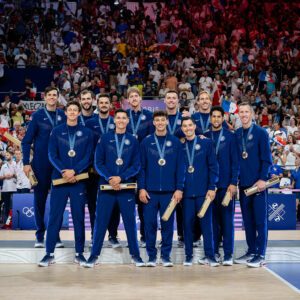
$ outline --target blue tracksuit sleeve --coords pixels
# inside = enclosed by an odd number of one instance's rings
[[[94,162],[94,166],[96,170],[100,176],[104,177],[107,182],[109,181],[109,179],[112,175],[105,165],[105,154],[106,156],[105,150],[105,146],[106,142],[104,138],[100,138],[97,144],[95,152]]]
[[[64,165],[60,159],[57,157],[59,157],[58,148],[58,141],[56,136],[54,132],[52,131],[50,135],[48,147],[48,156],[49,160],[55,169],[60,173],[65,169]]]
[[[32,119],[29,123],[26,133],[23,139],[21,144],[22,146],[23,159],[23,163],[24,165],[28,165],[30,162],[30,154],[31,146],[34,140],[34,138],[38,129],[38,126],[37,121],[35,115],[33,115]]]
[[[138,189],[144,189],[146,188],[145,171],[147,162],[146,157],[146,153],[145,142],[142,142],[140,145],[140,150],[141,164],[141,168],[137,178],[138,185]]]
[[[208,150],[207,155],[208,155],[207,159],[208,167],[209,183],[208,188],[210,190],[215,190],[216,186],[217,181],[218,183],[219,171],[219,167],[218,163],[215,149],[212,141],[210,139],[208,145]]]
[[[121,178],[121,182],[125,181],[135,176],[139,173],[141,166],[140,151],[138,142],[135,138],[134,142],[135,142],[133,149],[132,157],[134,158],[133,160],[133,164],[122,173],[119,175]]]
[[[261,135],[259,145],[260,154],[261,166],[260,174],[259,179],[264,180],[264,181],[268,180],[269,170],[272,165],[272,160],[271,155],[270,144],[268,135],[266,131],[263,131]]]
[[[183,145],[179,142],[179,143],[178,147],[180,148],[178,152],[177,150],[177,161],[176,180],[176,189],[179,190],[183,191],[184,187],[185,175],[186,166],[185,168],[185,161],[183,153]]]
[[[88,168],[91,165],[92,161],[92,154],[94,147],[94,146],[91,142],[84,146],[85,152],[84,158],[77,163],[74,167],[75,174],[78,174],[82,172]],[[93,139],[92,132],[89,132],[89,141],[92,141]]]
[[[236,135],[234,134],[232,139],[231,142],[230,153],[231,151],[231,179],[230,184],[234,185],[236,186],[238,182],[239,171],[239,167],[238,150],[238,145]]]

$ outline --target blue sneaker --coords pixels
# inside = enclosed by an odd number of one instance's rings
[[[184,266],[192,266],[193,264],[193,258],[191,257],[186,257],[185,261],[183,263]]]
[[[86,260],[83,254],[81,253],[76,253],[74,260],[74,263],[81,265],[79,266],[84,266],[87,261]]]
[[[132,256],[132,263],[135,264],[136,267],[145,267],[146,265],[141,258],[142,257],[138,257]]]
[[[173,267],[173,263],[171,262],[170,258],[162,258],[161,261],[163,267]]]
[[[46,254],[43,258],[38,264],[38,266],[43,267],[48,267],[50,265],[55,263],[54,256],[55,255]]]
[[[109,243],[113,249],[119,248],[123,247],[122,246],[119,241],[117,237],[109,237]]]
[[[247,253],[245,254],[240,257],[235,259],[234,262],[236,264],[246,264],[256,255],[249,253]]]
[[[34,246],[34,248],[45,248],[44,241],[45,240],[36,240]]]
[[[247,265],[248,267],[257,268],[264,266],[266,264],[265,259],[264,257],[259,255],[255,255],[252,259],[247,262]]]
[[[198,262],[199,264],[204,265],[208,265],[212,267],[217,267],[221,264],[219,262],[218,263],[214,257],[213,258],[209,257],[204,257],[198,260]]]
[[[83,266],[86,268],[92,268],[96,265],[98,264],[98,256],[91,255]]]
[[[225,255],[222,263],[223,266],[232,266],[233,264],[233,259],[231,255]]]

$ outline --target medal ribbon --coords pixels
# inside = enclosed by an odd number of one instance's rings
[[[208,130],[210,123],[210,117],[209,115],[205,125],[204,127],[204,122],[201,114],[200,113],[200,118],[201,128],[204,134],[207,130],[208,132]]]
[[[197,139],[195,136],[193,143],[192,149],[192,153],[190,153],[188,144],[189,144],[187,141],[186,145],[186,152],[189,164],[189,166],[193,166],[195,152],[195,148],[197,140]]]
[[[215,143],[216,153],[217,156],[218,154],[218,153],[220,145],[221,140],[223,136],[223,128],[222,128],[219,135],[217,142],[218,143]],[[214,142],[215,142],[214,138],[213,132],[211,132],[211,137]]]
[[[140,125],[143,114],[143,110],[142,110],[140,115],[139,116],[138,120],[135,127],[134,122],[132,114],[132,110],[129,111],[130,117],[130,122],[133,135],[137,135],[138,130]]]
[[[243,152],[247,152],[247,145],[248,139],[253,129],[253,124],[252,124],[249,130],[245,141],[244,136],[244,130],[242,130],[242,144]]]
[[[77,130],[73,135],[70,134],[68,126],[67,127],[68,132],[68,136],[69,142],[70,150],[74,150],[75,143]]]
[[[102,120],[99,116],[98,120],[99,124],[102,134],[104,134],[108,132],[109,127],[111,119],[111,117],[108,117],[108,118],[105,131],[104,132],[103,122],[102,124]]]
[[[84,116],[80,115],[80,118],[83,126],[85,126],[85,122],[83,117]]]
[[[125,133],[123,136],[121,142],[121,146],[119,143],[118,136],[115,132],[115,140],[117,153],[117,157],[120,158],[122,157],[123,150],[125,142]]]
[[[165,137],[164,143],[162,148],[161,150],[160,145],[157,138],[156,134],[154,134],[155,141],[156,145],[160,158],[160,159],[164,159],[165,151],[166,143],[166,139]]]
[[[57,125],[58,110],[56,110],[55,120],[54,121],[45,107],[44,106],[44,111],[50,122],[52,126],[53,127]]]
[[[172,128],[169,121],[168,126],[168,130],[170,134],[174,135],[176,128],[177,122],[179,118],[179,112],[177,112],[174,122]]]

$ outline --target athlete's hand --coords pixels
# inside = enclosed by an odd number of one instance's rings
[[[148,193],[145,189],[141,189],[139,192],[139,197],[140,201],[146,204],[149,202],[150,197]]]
[[[264,191],[266,188],[266,182],[263,180],[259,180],[255,183],[255,187],[256,185],[258,189],[258,192]]]
[[[185,110],[182,112],[182,117],[190,117],[190,115],[189,111]]]
[[[227,191],[229,191],[231,195],[231,197],[234,197],[237,192],[237,186],[236,186],[232,184],[230,184],[227,189]]]
[[[73,169],[66,169],[62,171],[62,175],[64,179],[65,178],[69,183],[69,180],[74,178],[75,172]]]
[[[112,187],[116,185],[119,185],[121,182],[121,177],[117,176],[113,176],[109,178],[109,183]]]
[[[208,196],[211,200],[212,201],[215,199],[216,193],[214,190],[208,190],[206,196],[207,198]]]
[[[26,176],[29,177],[29,174],[32,170],[31,165],[24,165],[23,170]]]
[[[175,201],[178,203],[182,200],[183,192],[180,190],[176,190],[173,195],[172,197],[174,200]]]

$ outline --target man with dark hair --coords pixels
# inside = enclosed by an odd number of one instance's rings
[[[172,198],[178,203],[182,200],[182,196],[184,177],[184,163],[182,154],[182,147],[180,141],[171,134],[167,132],[168,120],[168,114],[164,111],[155,111],[153,115],[153,123],[155,127],[155,133],[145,138],[141,144],[141,157],[142,167],[138,177],[139,195],[140,200],[144,203],[144,215],[146,239],[146,248],[149,258],[147,266],[155,267],[157,263],[157,250],[155,246],[156,242],[157,228],[157,214],[159,210],[161,217],[168,206]],[[168,221],[161,221],[161,231],[162,237],[161,254],[162,266],[169,267],[173,266],[170,257],[172,247],[174,214],[172,214]]]
[[[239,167],[236,138],[235,134],[224,128],[222,125],[224,121],[224,111],[222,107],[216,106],[210,110],[211,131],[206,134],[207,137],[212,139],[213,143],[214,143],[216,155],[219,166],[219,179],[217,183],[217,189],[216,198],[213,203],[213,220],[214,242],[214,247],[216,259],[219,260],[219,245],[222,239],[223,241],[224,256],[222,264],[226,266],[230,266],[234,263],[232,258],[234,245],[234,197],[236,193]],[[230,193],[231,200],[228,206],[225,207],[221,204],[227,191]]]
[[[253,114],[253,110],[249,103],[245,102],[239,105],[239,115],[242,125],[236,132],[238,144],[238,154],[240,162],[240,179],[239,183],[240,193],[240,200],[241,208],[245,229],[246,239],[248,247],[246,254],[236,259],[234,263],[246,264],[250,267],[259,267],[264,265],[264,260],[267,243],[267,199],[266,182],[272,162],[269,139],[267,132],[263,129],[252,122]],[[245,195],[245,189],[254,185],[258,187],[258,193],[248,196]]]
[[[67,104],[65,112],[67,118],[67,122],[53,129],[49,141],[48,153],[49,159],[53,167],[52,179],[57,179],[63,177],[68,183],[56,186],[52,185],[50,201],[50,212],[47,230],[46,247],[46,254],[39,264],[42,268],[54,263],[54,253],[55,245],[61,226],[61,222],[68,199],[70,198],[71,211],[74,225],[75,237],[75,247],[76,253],[74,262],[83,265],[86,261],[83,255],[85,239],[85,227],[84,223],[85,215],[86,189],[85,182],[79,181],[78,183],[75,176],[87,170],[92,160],[93,142],[93,138],[91,130],[78,123],[81,108],[78,102],[72,101]]]
[[[97,99],[98,113],[100,113],[93,118],[89,119],[86,123],[86,127],[90,128],[93,132],[94,140],[94,151],[96,148],[96,146],[99,139],[104,134],[114,131],[115,127],[114,120],[109,114],[111,106],[110,98],[108,94],[100,94]],[[99,176],[96,172],[92,172],[89,178],[87,183],[88,203],[88,207],[90,215],[91,231],[92,239],[93,241],[93,237],[95,218],[96,207],[98,188],[99,190]],[[109,242],[113,248],[117,248],[121,247],[117,237],[117,231],[120,219],[120,214],[117,204],[113,210],[111,219],[108,227],[109,235]]]
[[[213,201],[215,196],[216,183],[218,179],[218,166],[213,144],[211,140],[203,137],[196,136],[195,132],[196,128],[195,121],[190,117],[182,118],[182,130],[185,135],[184,143],[181,156],[184,157],[186,174],[185,178],[183,206],[184,233],[185,251],[186,257],[184,263],[185,266],[191,266],[193,261],[193,233],[196,215],[202,206],[207,196]],[[198,261],[199,264],[206,264],[215,267],[219,265],[214,256],[213,232],[212,225],[212,208],[210,204],[203,218],[197,220],[201,226],[203,236],[205,257]]]
[[[99,191],[97,201],[95,225],[93,239],[93,245],[91,249],[91,254],[85,266],[89,268],[94,267],[96,264],[102,248],[105,235],[114,206],[118,203],[123,219],[130,253],[133,261],[137,267],[141,267],[145,265],[140,256],[137,239],[137,232],[135,218],[135,211],[134,190],[122,190],[120,184],[123,183],[130,183],[134,182],[136,176],[140,170],[140,153],[137,139],[125,131],[129,121],[128,115],[126,111],[120,109],[115,112],[114,121],[116,127],[115,132],[109,132],[103,135],[99,140],[96,149],[94,163],[95,168],[100,176],[100,184],[108,184],[112,187],[112,191]]]
[[[57,102],[59,94],[58,90],[54,87],[47,87],[45,90],[45,98],[46,106],[40,109],[33,114],[26,133],[22,141],[23,162],[24,166],[24,172],[28,178],[30,172],[33,170],[38,182],[37,186],[34,187],[34,200],[35,220],[37,229],[36,234],[36,239],[35,248],[44,248],[44,234],[46,229],[44,221],[45,208],[47,196],[51,185],[51,176],[53,168],[47,156],[45,156],[45,150],[48,149],[49,136],[53,128],[65,122],[65,115],[63,111],[57,108]],[[34,145],[33,156],[30,166],[30,151],[32,143]],[[59,237],[57,246],[62,246]]]
[[[93,92],[89,90],[83,90],[80,94],[80,100],[79,102],[81,106],[81,114],[79,118],[80,121],[83,126],[85,126],[87,121],[95,116],[95,115],[93,112],[93,101],[95,98],[95,96]]]

